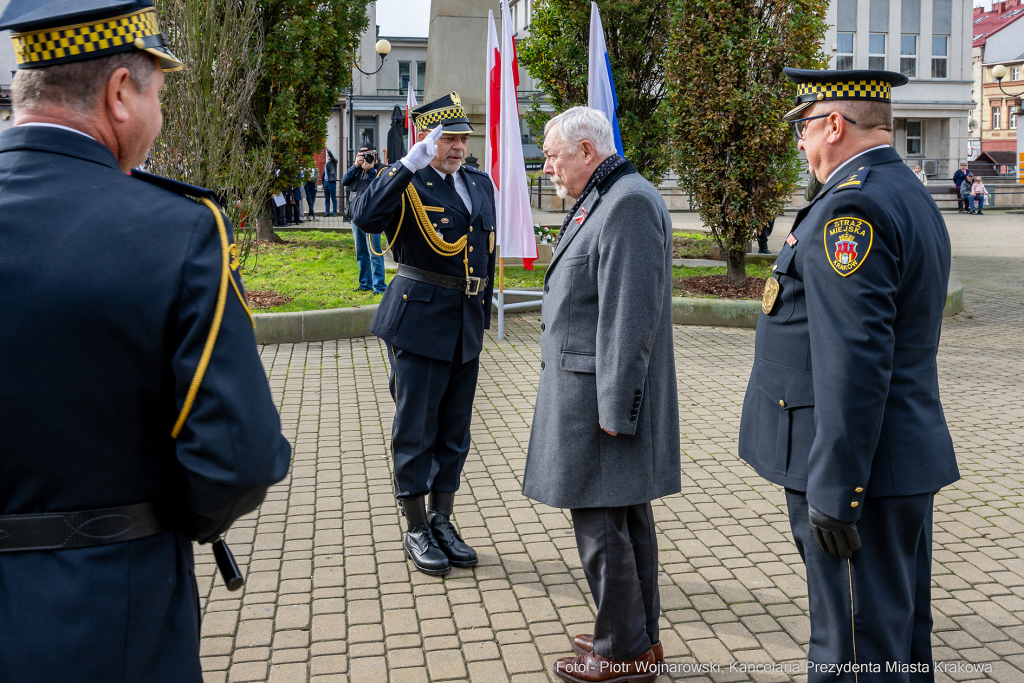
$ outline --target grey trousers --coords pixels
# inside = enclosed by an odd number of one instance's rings
[[[594,651],[601,656],[615,660],[632,660],[644,654],[659,640],[658,620],[660,615],[660,598],[657,572],[658,568],[656,532],[651,503],[623,507],[570,509],[576,540],[583,568],[597,608],[594,630]]]

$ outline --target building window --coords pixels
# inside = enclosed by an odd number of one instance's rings
[[[917,78],[917,40],[918,36],[913,34],[901,34],[900,51],[900,73],[909,78]]]
[[[1018,106],[1014,105],[1010,105],[1008,108],[1008,128],[1012,130],[1017,128]]]
[[[923,148],[923,122],[919,120],[917,121],[907,121],[906,128],[907,133],[906,138],[906,150],[907,156],[921,156]]]
[[[948,45],[948,36],[932,36],[932,44],[931,77],[937,79],[943,79],[947,78]]]
[[[1011,76],[1010,81],[1016,81],[1020,80],[1020,67],[1012,67],[1011,70]]]
[[[837,41],[836,70],[853,70],[854,37],[854,33],[837,33]]]
[[[403,93],[406,92],[410,81],[410,62],[406,61],[401,61],[398,63],[399,69],[399,82],[398,84],[399,88]]]
[[[869,52],[868,69],[886,70],[886,34],[882,33],[876,33],[874,34],[869,34]]]
[[[416,86],[416,90],[422,92],[425,86],[426,62],[418,62],[417,65]]]
[[[992,106],[992,130],[999,130],[1001,127],[1001,106]]]

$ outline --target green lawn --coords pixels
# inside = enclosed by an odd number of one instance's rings
[[[277,231],[286,244],[262,245],[250,255],[242,271],[247,290],[269,291],[293,298],[289,303],[256,312],[281,312],[353,307],[378,303],[381,296],[355,290],[358,286],[358,272],[352,235],[346,232],[299,232]],[[519,267],[505,267],[505,288],[510,289],[541,287],[547,266],[536,266],[532,272]],[[726,273],[725,265],[707,268],[673,267],[673,278]],[[747,264],[747,276],[766,278],[772,273],[769,266]],[[393,271],[385,274],[389,283],[394,275]]]

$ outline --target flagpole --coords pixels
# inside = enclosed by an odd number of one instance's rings
[[[504,258],[499,256],[499,292],[498,296],[499,322],[499,340],[504,340]]]

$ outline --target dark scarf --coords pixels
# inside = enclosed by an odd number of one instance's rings
[[[626,162],[625,158],[617,154],[612,154],[601,163],[594,171],[583,191],[577,199],[565,217],[557,239],[553,247],[556,248],[567,227],[579,208],[596,185],[610,175],[613,171]]]

